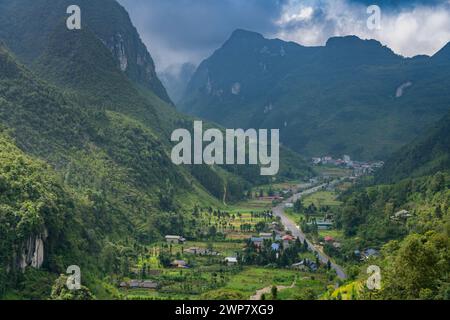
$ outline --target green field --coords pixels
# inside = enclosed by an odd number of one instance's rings
[[[322,176],[329,176],[327,177],[333,178],[346,177],[352,174],[352,170],[344,168],[334,167],[336,166],[330,166],[320,165],[314,167],[314,170]]]
[[[334,238],[335,240],[339,240],[344,238],[344,235],[342,230],[338,230],[334,229],[332,230],[319,230],[319,237],[323,238],[326,236],[330,236]]]
[[[270,209],[273,204],[269,201],[252,200],[230,207],[222,208],[220,211],[212,210],[200,212],[201,226],[205,230],[213,225],[218,226],[218,231],[224,232],[225,237],[218,239],[188,241],[182,245],[178,244],[169,245],[163,242],[148,247],[132,267],[133,279],[143,279],[155,281],[159,284],[158,289],[120,289],[120,293],[126,299],[207,299],[211,300],[220,299],[231,300],[248,299],[259,290],[274,286],[283,286],[279,293],[278,299],[293,299],[318,298],[325,290],[327,283],[325,274],[319,273],[306,273],[291,269],[281,268],[249,266],[226,266],[223,262],[226,256],[238,256],[246,246],[245,239],[258,234],[255,230],[243,231],[239,226],[244,225],[253,226],[260,222],[270,223],[271,219],[257,215]],[[163,267],[158,257],[163,253],[170,254],[171,259],[181,259],[186,261],[190,268],[186,269],[171,268]],[[186,250],[193,247],[207,249],[216,252],[220,255],[204,256],[190,254]],[[304,258],[314,260],[315,256],[311,253],[307,252],[298,257],[299,261]],[[150,269],[152,272],[141,271]],[[270,295],[264,297],[271,299]]]
[[[326,206],[335,207],[336,207],[342,204],[340,202],[336,200],[337,196],[338,195],[334,192],[328,191],[322,191],[315,193],[308,196],[303,199],[303,202],[304,206],[308,206],[313,203],[314,203],[316,207]]]
[[[327,283],[325,275],[319,274],[312,275],[307,273],[286,269],[277,269],[257,267],[245,267],[241,270],[233,274],[225,274],[226,282],[211,291],[206,289],[213,282],[212,278],[207,273],[194,271],[183,271],[184,275],[183,281],[163,288],[162,291],[140,289],[126,290],[128,289],[121,290],[121,294],[128,299],[175,299],[188,300],[206,299],[210,300],[221,299],[248,299],[252,296],[259,290],[269,287],[276,286],[284,286],[290,288],[279,290],[278,299],[285,300],[306,299],[319,298],[322,293],[326,291]],[[191,287],[196,283],[196,289],[192,291],[186,290],[186,292],[174,292],[177,290]],[[171,273],[174,279],[180,278],[179,271]],[[198,293],[197,288],[202,287],[207,290]],[[271,295],[266,295],[266,299],[271,299]],[[168,272],[164,277],[171,278]]]
[[[268,200],[251,199],[246,201],[242,202],[229,206],[227,210],[231,212],[244,212],[250,210],[270,210],[272,207],[272,201]]]

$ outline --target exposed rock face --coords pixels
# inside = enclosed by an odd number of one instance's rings
[[[412,86],[413,85],[412,82],[408,81],[409,82],[404,83],[400,86],[397,88],[396,93],[396,98],[398,98],[402,97],[406,89]]]
[[[114,8],[114,15],[107,16],[97,10],[93,11],[89,11],[89,4],[85,8],[86,12],[85,16],[92,30],[111,52],[118,63],[120,70],[126,74],[129,78],[140,85],[150,89],[164,101],[172,103],[164,87],[160,81],[157,74],[154,62],[151,56],[132,23],[127,12],[121,6],[116,3],[111,3],[111,7]],[[91,19],[97,21],[106,21],[100,25],[96,22],[90,21]],[[104,25],[109,25],[111,28],[104,28]],[[118,25],[116,21],[122,21]]]
[[[112,38],[112,43],[109,48],[112,53],[117,59],[119,62],[120,67],[121,71],[125,72],[127,70],[128,64],[128,58],[127,58],[125,46],[122,35],[118,32],[115,37]]]
[[[28,267],[32,267],[38,269],[42,267],[44,260],[44,243],[48,236],[47,229],[42,234],[30,236],[27,241],[19,256],[19,268],[23,271]]]

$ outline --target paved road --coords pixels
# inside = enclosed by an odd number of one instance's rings
[[[287,202],[293,202],[300,198],[313,193],[320,191],[322,188],[327,186],[327,184],[323,184],[304,191],[295,195],[289,199],[277,206],[272,209],[273,213],[277,216],[281,218],[281,221],[287,230],[291,231],[293,236],[300,239],[301,243],[302,242],[306,241],[311,251],[315,252],[317,254],[320,261],[325,264],[329,261],[331,262],[331,266],[336,272],[337,276],[341,279],[346,279],[347,277],[342,267],[332,262],[332,260],[325,254],[319,250],[307,239],[305,235],[299,227],[289,218],[288,218],[284,212],[285,204]]]

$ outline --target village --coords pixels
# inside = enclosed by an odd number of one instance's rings
[[[318,295],[325,290],[334,276],[327,265],[322,264],[313,253],[308,250],[307,245],[294,237],[271,212],[273,202],[265,192],[263,197],[255,199],[245,204],[246,207],[232,208],[228,214],[222,213],[221,217],[212,219],[209,210],[203,210],[201,216],[217,228],[217,236],[208,240],[188,239],[182,235],[166,235],[162,242],[148,249],[131,269],[130,277],[121,279],[118,285],[123,295],[131,299],[137,298],[148,299],[165,299],[169,298],[194,299],[206,298],[247,299],[254,295],[260,289],[277,285],[286,289],[279,292],[280,297],[293,299]],[[271,294],[263,298],[272,299]],[[204,228],[209,228],[210,224],[206,223]]]
[[[335,159],[331,156],[315,157],[311,160],[313,165],[318,166],[332,166],[344,168],[347,168],[353,171],[352,177],[358,177],[364,175],[368,175],[372,174],[377,170],[384,166],[384,161],[367,162],[352,160],[349,155],[345,155],[341,158]]]
[[[258,299],[317,299],[325,293],[330,293],[337,283],[341,283],[347,276],[341,267],[331,261],[335,258],[339,260],[343,250],[343,234],[335,226],[335,212],[340,205],[337,196],[339,190],[350,187],[353,182],[348,176],[348,169],[333,169],[329,172],[324,172],[332,178],[321,177],[305,182],[284,183],[255,188],[248,200],[242,203],[223,209],[199,208],[200,227],[203,231],[201,238],[191,238],[184,235],[170,234],[165,236],[164,240],[146,249],[130,272],[130,276],[119,281],[118,286],[124,296],[130,299]],[[351,248],[352,259],[363,264],[380,254],[376,248]],[[284,217],[295,223],[294,229],[285,226],[279,212],[281,207]],[[409,213],[405,211],[392,216],[393,220],[406,219]],[[279,290],[274,298],[271,288]],[[302,197],[294,197],[300,193]]]

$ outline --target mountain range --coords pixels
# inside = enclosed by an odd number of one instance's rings
[[[194,71],[192,66],[184,65],[181,77],[175,78],[169,69],[160,82],[154,62],[124,8],[113,0],[78,0],[82,13],[82,30],[66,29],[66,8],[73,3],[69,0],[0,0],[0,294],[19,294],[11,298],[37,299],[48,298],[52,282],[71,265],[79,265],[83,271],[83,283],[94,289],[98,298],[111,298],[111,283],[118,279],[101,280],[108,274],[129,274],[130,261],[136,261],[144,246],[160,240],[167,234],[180,234],[196,240],[204,231],[195,220],[200,207],[208,211],[242,200],[254,186],[289,180],[307,180],[316,173],[298,153],[305,156],[350,154],[353,158],[386,160],[386,165],[375,177],[374,192],[357,192],[345,200],[348,209],[338,215],[346,233],[362,235],[361,240],[371,245],[405,235],[403,227],[392,235],[386,202],[392,202],[396,209],[408,205],[414,209],[414,200],[425,193],[434,210],[446,195],[448,176],[439,172],[450,170],[449,125],[450,44],[432,57],[403,58],[374,40],[362,40],[354,36],[331,38],[324,47],[307,47],[277,39],[270,40],[257,33],[237,29],[226,43]],[[258,166],[175,166],[170,159],[170,135],[175,128],[191,129],[198,116],[209,120],[203,126],[225,128],[281,128],[282,141],[280,174],[274,178],[260,177]],[[435,222],[441,233],[442,215],[449,207],[442,205]],[[374,232],[366,232],[366,226],[374,225]],[[423,219],[427,224],[428,211],[423,211]]]
[[[447,89],[450,84],[450,44],[432,57],[424,56],[405,58],[396,54],[387,47],[374,40],[362,40],[355,36],[338,37],[330,38],[324,47],[307,47],[277,39],[267,39],[257,33],[244,30],[236,30],[220,49],[201,63],[189,83],[184,97],[178,106],[182,111],[217,122],[225,126],[238,126],[246,128],[280,128],[282,143],[304,156],[319,156],[327,154],[337,156],[347,154],[357,159],[374,160],[386,160],[390,154],[425,132],[427,128],[446,114],[450,106],[450,94]]]

